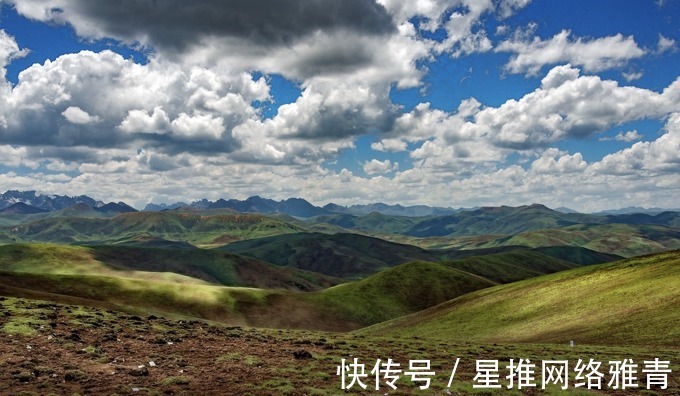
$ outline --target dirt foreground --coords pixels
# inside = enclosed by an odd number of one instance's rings
[[[420,394],[425,395],[469,394],[473,392],[471,385],[476,372],[475,361],[479,359],[497,359],[505,363],[511,358],[552,359],[558,357],[575,361],[579,357],[598,356],[603,361],[610,358],[633,358],[640,360],[657,357],[673,360],[668,389],[646,390],[642,380],[640,389],[605,392],[611,394],[680,395],[678,369],[680,350],[653,351],[634,349],[532,345],[476,345],[465,343],[433,343],[418,339],[370,339],[358,335],[279,330],[246,329],[202,322],[161,318],[153,315],[139,316],[113,311],[0,296],[0,394],[7,395],[260,395]],[[405,376],[396,381],[397,390],[390,388],[383,382],[375,390],[375,379],[370,372],[377,359],[400,361],[402,370],[407,372],[409,360],[429,360],[433,372],[429,389],[419,390],[420,383],[415,383]],[[356,386],[344,391],[337,372],[343,358],[348,362],[355,358],[366,364],[365,390]],[[543,394],[538,389],[513,390],[511,394]],[[457,357],[461,360],[450,388],[448,382]],[[485,394],[509,394],[503,389]]]

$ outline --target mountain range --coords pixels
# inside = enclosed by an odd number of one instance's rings
[[[345,206],[330,203],[322,207],[316,206],[301,198],[294,198],[278,201],[257,196],[253,196],[244,200],[230,199],[219,199],[215,201],[204,199],[188,203],[182,201],[171,204],[148,203],[142,211],[196,210],[225,209],[245,213],[280,213],[299,218],[309,218],[317,216],[338,215],[362,216],[377,213],[391,216],[414,217],[433,217],[450,216],[465,212],[478,211],[486,208],[461,208],[457,209],[422,205],[407,206],[379,203]],[[102,212],[125,212],[136,211],[136,209],[122,202],[106,204],[101,200],[97,200],[86,195],[74,196],[51,195],[34,190],[28,191],[10,190],[0,195],[0,214],[31,214],[62,210],[81,203],[93,208],[109,207]],[[609,210],[593,213],[597,215],[620,215],[641,213],[655,215],[669,211],[680,211],[680,209],[629,207],[616,210]],[[553,211],[570,215],[581,214],[569,208],[561,207]],[[20,206],[6,210],[19,202],[30,207]]]
[[[4,209],[18,203],[23,203],[27,205],[47,211],[52,211],[64,209],[71,206],[82,203],[94,207],[99,207],[104,205],[103,201],[98,201],[85,195],[69,197],[71,196],[51,195],[34,190],[28,191],[24,191],[10,190],[0,195],[0,209]]]

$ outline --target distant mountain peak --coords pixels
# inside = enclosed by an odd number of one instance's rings
[[[84,203],[93,207],[101,206],[103,203],[94,199],[84,195],[78,196],[69,196],[51,195],[34,190],[25,191],[9,190],[0,195],[0,209],[6,208],[16,203],[20,202],[45,211],[54,211],[64,209],[79,203]]]
[[[48,211],[29,205],[22,202],[17,202],[8,207],[4,208],[5,209],[0,210],[0,214],[33,214],[44,213]]]
[[[104,213],[125,213],[136,212],[138,211],[125,203],[121,201],[117,203],[111,202],[95,209],[97,211]]]

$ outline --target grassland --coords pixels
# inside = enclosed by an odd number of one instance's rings
[[[674,251],[605,264],[580,268],[477,291],[421,312],[362,330],[362,334],[401,336],[418,336],[434,340],[452,339],[476,342],[505,342],[566,343],[570,340],[588,344],[639,345],[677,345],[680,335],[680,252]]]
[[[141,244],[140,238],[149,237],[167,241],[180,241],[199,246],[219,246],[235,241],[280,234],[302,232],[304,229],[292,224],[270,217],[254,214],[217,214],[203,215],[190,212],[139,212],[135,213],[124,213],[109,219],[82,217],[61,217],[45,218],[13,226],[8,233],[18,241],[31,242],[44,242],[78,244]]]
[[[210,284],[214,285],[251,287],[268,289],[317,290],[338,284],[340,280],[319,274],[293,268],[281,268],[253,259],[215,250],[193,249],[174,250],[151,248],[140,248],[124,246],[93,246],[89,247],[47,244],[16,244],[0,246],[0,271],[39,274],[120,277],[172,283]]]
[[[252,257],[281,266],[288,266],[316,272],[337,277],[352,279],[361,278],[385,269],[411,261],[424,260],[437,260],[439,255],[414,246],[388,242],[381,239],[356,234],[342,233],[334,234],[310,233],[291,234],[260,238],[229,244],[221,249],[234,253]]]
[[[0,284],[7,295],[35,297],[68,302],[75,297],[81,302],[166,315],[180,315],[223,322],[234,325],[340,331],[352,330],[422,310],[476,290],[507,282],[571,268],[575,265],[530,251],[521,251],[435,263],[427,262],[406,263],[359,280],[324,289],[303,293],[299,290],[312,290],[324,282],[333,286],[333,279],[292,268],[281,268],[215,250],[206,251],[192,250],[172,251],[115,247],[85,247],[42,245],[12,245],[0,247]],[[223,285],[242,286],[249,284],[248,274],[263,287],[256,288],[228,287]]]

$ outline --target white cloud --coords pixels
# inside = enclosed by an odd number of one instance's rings
[[[566,65],[560,66],[555,67],[549,71],[547,75],[541,81],[541,89],[546,90],[556,88],[561,86],[567,82],[575,80],[579,78],[580,70],[576,68],[572,67],[571,63]]]
[[[267,32],[252,23],[239,30],[210,24],[210,18],[184,18],[176,29],[163,23],[147,27],[121,17],[115,4],[103,2],[100,7],[82,7],[85,1],[31,0],[16,2],[18,12],[38,20],[72,25],[83,39],[111,37],[155,50],[144,66],[108,51],[71,53],[25,70],[14,88],[4,80],[0,95],[0,161],[6,166],[33,169],[20,175],[11,171],[0,174],[0,188],[41,189],[57,193],[94,194],[105,199],[123,199],[141,207],[151,199],[165,201],[228,197],[244,198],[254,193],[278,199],[299,195],[319,204],[381,201],[406,204],[421,203],[444,206],[474,206],[486,204],[525,204],[528,196],[539,202],[585,210],[652,202],[657,206],[672,206],[678,195],[678,117],[668,115],[680,111],[680,79],[660,92],[628,86],[583,73],[621,67],[645,54],[632,37],[578,38],[565,31],[546,39],[535,37],[537,25],[531,24],[513,33],[506,31],[497,51],[511,54],[505,72],[537,75],[545,65],[556,65],[534,91],[494,107],[467,98],[454,112],[442,111],[425,102],[405,113],[390,101],[391,88],[419,87],[429,61],[442,52],[454,57],[493,49],[486,31],[488,18],[502,19],[528,5],[529,0],[423,0],[411,1],[379,0],[385,11],[371,2],[349,1],[340,6],[365,11],[326,27],[315,19],[308,24],[285,24],[288,17],[251,9],[252,4],[241,3],[246,21],[262,21],[283,35],[266,43]],[[623,132],[613,138],[633,145],[596,162],[586,163],[581,153],[571,153],[554,148],[560,140],[588,138],[627,122],[642,119],[668,120],[665,134],[655,141],[631,143],[642,138],[636,131]],[[363,161],[364,178],[346,169],[334,173],[321,165],[356,145],[356,137],[369,133],[378,137],[371,149],[384,152],[407,152],[414,165],[406,169],[392,159]],[[250,70],[280,74],[296,83],[303,93],[266,120],[252,103],[273,100],[266,77],[254,78]],[[25,53],[4,31],[0,36],[0,61],[3,67]],[[446,36],[442,42],[425,39],[423,32],[442,28]],[[675,40],[659,35],[658,52],[672,51]],[[506,164],[510,154],[519,155],[529,168]],[[626,67],[631,82],[637,74]],[[200,10],[211,2],[201,2],[195,9]]]
[[[0,139],[3,143],[58,146],[111,147],[124,147],[133,143],[157,147],[168,152],[193,151],[224,153],[232,151],[238,145],[231,135],[231,130],[246,121],[259,118],[258,111],[251,106],[253,101],[266,101],[270,99],[269,88],[264,77],[255,80],[248,74],[241,72],[232,74],[198,67],[189,67],[152,60],[146,65],[136,64],[108,50],[98,53],[83,51],[79,53],[60,56],[55,60],[31,66],[20,74],[18,84],[7,92],[3,97],[7,104],[0,109]]]
[[[382,174],[398,171],[399,167],[399,162],[392,163],[389,159],[382,161],[375,159],[373,159],[364,163],[363,168],[364,172],[369,175]]]
[[[14,38],[6,33],[4,29],[0,29],[0,79],[4,81],[6,71],[6,67],[10,64],[12,60],[18,59],[26,56],[29,52],[27,48],[20,49]]]
[[[632,72],[623,72],[622,75],[626,81],[630,82],[633,81],[637,80],[643,77],[644,75],[645,74],[641,71],[637,72],[630,71]]]
[[[199,114],[191,116],[185,113],[181,113],[176,119],[172,121],[172,132],[178,136],[185,138],[193,138],[200,137],[215,140],[219,140],[222,136],[225,130],[224,121],[221,117],[215,117],[209,114]]]
[[[131,109],[126,117],[122,122],[119,127],[122,130],[129,133],[150,133],[168,131],[171,127],[170,120],[166,112],[162,108],[161,106],[156,106],[151,115],[145,110]]]
[[[447,113],[437,109],[431,109],[428,103],[423,103],[398,118],[388,139],[400,141],[421,142],[410,154],[418,166],[438,173],[447,172],[460,175],[480,170],[489,170],[501,163],[512,153],[528,156],[538,151],[553,154],[544,150],[561,140],[589,138],[626,122],[650,118],[663,119],[673,112],[680,111],[680,79],[670,85],[660,93],[640,88],[619,85],[616,81],[604,80],[596,76],[581,76],[578,69],[567,65],[553,68],[542,81],[541,86],[518,100],[512,99],[497,107],[484,107],[474,99],[463,101],[455,113]],[[536,170],[555,169],[559,171],[578,170],[583,166],[582,157],[565,157],[564,152],[535,161]],[[641,137],[636,131],[621,134],[617,139],[623,141],[633,141]]]
[[[385,139],[379,142],[375,142],[371,144],[371,148],[376,151],[387,152],[399,152],[407,150],[407,144],[405,141],[397,139]]]
[[[632,36],[625,37],[621,34],[588,40],[578,37],[574,39],[570,38],[571,34],[570,30],[564,30],[547,40],[543,40],[538,37],[529,40],[513,38],[500,43],[495,47],[495,52],[508,52],[513,54],[505,67],[506,72],[517,74],[523,74],[534,76],[539,74],[543,66],[569,62],[576,66],[582,66],[586,71],[596,72],[623,66],[633,59],[640,58],[645,54],[645,50],[639,47]]]
[[[40,165],[38,161],[29,158],[28,151],[25,147],[18,147],[7,145],[0,145],[0,164],[14,168],[22,166],[32,169],[37,169]]]
[[[100,118],[97,116],[92,116],[85,111],[76,106],[71,106],[62,112],[62,115],[70,122],[74,124],[81,125],[96,123],[100,121]]]
[[[623,132],[619,132],[615,137],[611,138],[607,138],[607,137],[598,139],[601,141],[611,141],[616,140],[614,141],[631,142],[636,141],[642,139],[643,137],[636,129],[631,131]]]
[[[525,7],[530,4],[532,0],[504,0],[500,2],[499,9],[500,15],[503,19],[509,17],[517,11]]]
[[[541,157],[534,161],[531,165],[531,171],[538,173],[544,173],[565,174],[575,172],[580,172],[586,169],[587,165],[580,152],[572,155],[554,148],[550,148],[543,153]]]
[[[672,52],[676,51],[677,48],[676,44],[676,40],[664,36],[660,34],[659,33],[659,38],[658,42],[657,53],[661,54],[667,52]]]
[[[647,118],[661,118],[679,108],[677,100],[680,95],[680,80],[673,83],[661,93],[629,86],[619,86],[616,81],[604,80],[595,76],[583,76],[574,78],[578,73],[575,68],[559,67],[552,70],[543,81],[544,86],[518,100],[510,100],[497,108],[486,108],[475,115],[475,124],[488,132],[495,143],[505,147],[526,148],[544,145],[564,138],[581,138],[605,131],[611,127],[629,121]]]
[[[675,113],[669,119],[665,128],[667,132],[653,142],[638,142],[629,148],[606,156],[598,163],[593,166],[596,171],[607,174],[624,175],[654,176],[663,173],[680,173],[680,158],[678,154],[680,150],[680,113]]]

